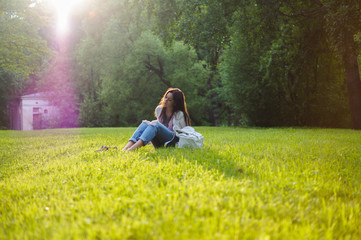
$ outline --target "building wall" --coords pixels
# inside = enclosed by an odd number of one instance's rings
[[[40,115],[39,117],[44,121],[48,119],[50,115],[54,113],[53,109],[54,108],[49,105],[48,101],[40,99],[30,99],[24,98],[26,99],[22,99],[20,107],[21,107],[21,111],[22,129],[20,130],[34,130],[34,115]]]

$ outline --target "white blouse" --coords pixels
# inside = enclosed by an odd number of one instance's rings
[[[173,120],[173,132],[176,132],[174,131],[179,130],[187,126],[187,125],[184,118],[184,113],[182,111],[178,111],[174,113]],[[156,112],[157,120],[160,121],[160,119],[159,118],[162,111],[162,107],[160,104],[158,107],[157,105],[155,112]]]

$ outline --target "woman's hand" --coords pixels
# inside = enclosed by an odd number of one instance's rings
[[[150,121],[146,120],[141,121],[143,122],[154,125],[157,124],[158,120],[156,120]]]
[[[149,124],[155,125],[158,121],[159,120],[147,121],[149,120],[144,120],[141,122],[145,122]]]

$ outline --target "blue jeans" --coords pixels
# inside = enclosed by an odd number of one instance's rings
[[[174,138],[175,134],[169,129],[162,124],[157,121],[157,122],[150,124],[152,123],[145,122],[143,121],[139,126],[135,132],[133,134],[129,141],[137,142],[139,139],[143,141],[145,146],[146,145],[151,141],[154,147],[156,148],[164,146],[164,143],[170,141]]]

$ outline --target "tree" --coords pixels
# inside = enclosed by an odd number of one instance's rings
[[[312,18],[312,20],[322,22],[323,28],[328,34],[328,39],[333,43],[333,47],[343,65],[344,71],[344,79],[347,87],[352,124],[352,128],[357,129],[361,129],[361,85],[360,76],[357,59],[358,52],[361,50],[355,40],[356,35],[361,31],[361,21],[360,17],[361,11],[361,3],[356,0],[352,1],[340,0],[326,0],[322,1],[318,0],[314,0],[309,3],[307,7],[300,8],[292,7],[290,12],[285,14],[291,18],[298,18],[302,19],[307,18]]]
[[[131,49],[132,43],[139,35],[142,28],[137,27],[138,18],[142,10],[137,2],[119,1],[92,1],[84,11],[86,13],[82,17],[82,25],[83,35],[74,55],[75,60],[74,65],[73,78],[75,79],[77,92],[79,100],[80,122],[83,126],[112,126],[125,125],[125,122],[120,123],[116,115],[119,111],[117,105],[110,104],[117,99],[120,97],[118,88],[109,89],[109,94],[117,96],[108,102],[104,102],[108,99],[104,91],[108,91],[108,86],[113,86],[113,82],[118,73],[119,65],[124,57],[128,54]],[[109,109],[109,104],[116,107],[113,109]]]
[[[229,102],[239,102],[233,108],[235,112],[235,122],[241,120],[252,124],[264,126],[296,125],[330,126],[347,127],[348,117],[344,95],[346,87],[343,83],[341,58],[336,58],[335,45],[330,42],[324,19],[324,10],[313,1],[270,1],[257,0],[249,2],[240,8],[234,16],[234,23],[232,27],[232,43],[225,53],[222,75],[228,94]]]
[[[41,27],[45,25],[38,10],[34,5],[36,1],[24,0],[18,0],[10,1],[0,0],[0,84],[4,91],[0,100],[1,115],[0,125],[8,125],[8,111],[7,106],[12,98],[20,95],[25,90],[26,86],[41,69],[49,56],[50,51],[45,40],[41,37],[40,32]]]
[[[361,13],[361,5],[360,1],[342,1],[331,0],[323,2],[315,1],[319,7],[325,11],[324,19],[326,20],[325,27],[339,55],[342,60],[345,71],[345,81],[347,86],[352,124],[353,129],[361,129],[361,85],[360,76],[357,59],[358,52],[360,51],[360,46],[357,46],[355,39],[357,33],[361,32],[361,21],[360,17]]]
[[[189,110],[192,116],[192,121],[198,124],[204,123],[204,116],[202,110],[206,105],[202,98],[199,97],[199,93],[205,86],[207,73],[200,62],[198,62],[195,51],[180,42],[174,42],[171,47],[165,48],[162,41],[151,33],[145,30],[134,42],[129,53],[125,55],[118,67],[116,75],[104,79],[102,91],[102,97],[106,106],[106,114],[113,119],[113,124],[128,125],[134,125],[138,124],[140,119],[154,119],[153,109],[158,103],[163,93],[170,87],[178,87],[182,89],[186,95],[189,104]]]
[[[165,90],[170,87],[179,87],[184,91],[190,103],[188,107],[191,113],[193,123],[200,124],[206,123],[204,112],[205,102],[199,95],[200,91],[204,96],[205,81],[208,71],[203,67],[205,63],[198,60],[194,49],[178,41],[173,41],[166,47],[164,42],[149,30],[153,27],[153,18],[145,13],[142,1],[129,2],[125,1],[103,3],[95,1],[94,5],[102,3],[92,18],[84,17],[83,22],[84,36],[77,48],[76,55],[77,62],[76,69],[77,89],[80,101],[80,121],[85,126],[121,126],[136,125],[144,118],[154,118],[153,109],[158,103]]]
[[[283,105],[279,102],[280,98],[276,79],[264,79],[260,67],[261,59],[271,47],[273,41],[277,36],[280,21],[276,13],[277,5],[265,2],[265,7],[259,7],[256,1],[250,1],[249,3],[243,4],[233,16],[233,24],[230,28],[231,36],[231,43],[226,49],[221,67],[222,71],[222,80],[225,87],[225,98],[228,104],[235,114],[232,116],[234,124],[242,124],[262,126],[271,126],[280,124],[279,106]]]

